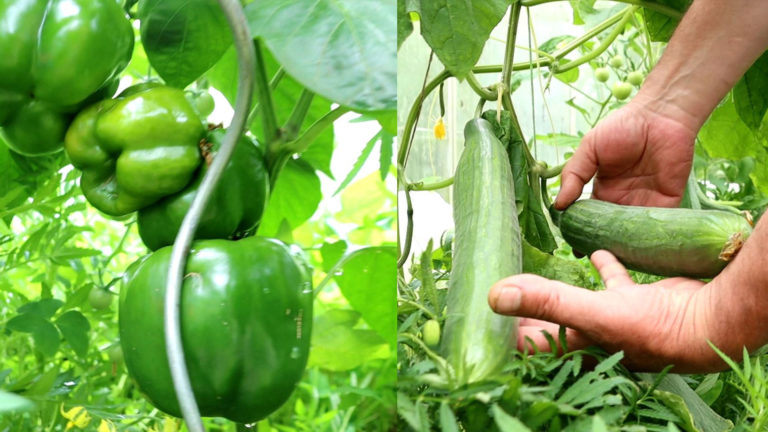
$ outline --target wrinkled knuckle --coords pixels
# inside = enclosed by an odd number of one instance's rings
[[[561,303],[561,300],[559,292],[555,290],[546,290],[541,293],[535,309],[535,314],[537,318],[547,319],[556,315]]]

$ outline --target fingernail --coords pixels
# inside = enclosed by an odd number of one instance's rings
[[[520,307],[521,299],[521,293],[519,288],[515,287],[496,289],[492,294],[491,303],[493,309],[502,312],[515,312]]]

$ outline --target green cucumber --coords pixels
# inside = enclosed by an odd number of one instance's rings
[[[521,234],[516,211],[513,177],[505,148],[496,137],[490,123],[482,119],[473,119],[466,124],[464,131],[465,145],[455,173],[453,189],[453,213],[455,228],[452,269],[447,298],[447,312],[441,350],[454,370],[454,382],[458,385],[485,380],[499,373],[509,358],[511,349],[516,342],[516,318],[497,315],[489,308],[487,297],[492,284],[505,277],[522,272]]]
[[[662,276],[682,276],[696,278],[711,278],[718,274],[735,256],[752,231],[751,224],[742,216],[724,211],[625,206],[589,199],[575,202],[560,214],[559,225],[564,239],[579,253],[589,254],[601,248],[611,252],[629,269]]]

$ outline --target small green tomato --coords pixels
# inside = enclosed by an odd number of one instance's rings
[[[638,71],[634,71],[629,73],[627,77],[627,81],[634,86],[639,87],[642,83],[644,79],[644,76],[642,72]]]
[[[609,60],[609,64],[612,68],[617,69],[623,67],[625,63],[624,57],[620,55],[616,55]]]
[[[595,79],[600,82],[607,82],[610,76],[610,72],[608,68],[604,67],[600,67],[595,70],[594,75],[595,73]]]
[[[120,344],[118,343],[108,349],[107,353],[110,361],[114,363],[119,364],[123,362],[123,352]]]
[[[92,308],[98,310],[103,310],[109,308],[111,304],[113,299],[113,295],[107,290],[100,287],[93,287],[89,294],[89,302]]]
[[[612,86],[611,91],[614,97],[619,100],[623,100],[627,98],[631,94],[632,90],[631,84],[624,82],[619,81]]]
[[[427,321],[424,325],[422,331],[422,336],[424,341],[427,346],[431,347],[435,347],[439,344],[441,331],[439,322],[433,319]]]

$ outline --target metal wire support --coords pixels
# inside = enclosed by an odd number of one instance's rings
[[[203,432],[204,428],[189,378],[182,345],[180,322],[180,302],[182,281],[189,250],[203,210],[221,176],[223,170],[230,159],[238,139],[244,130],[251,103],[253,87],[253,72],[255,68],[255,57],[253,43],[240,2],[236,0],[219,0],[220,5],[228,21],[233,34],[238,59],[239,77],[234,117],[226,133],[221,147],[203,180],[196,196],[182,223],[173,247],[167,282],[164,309],[164,324],[167,355],[174,387],[184,419],[190,432]]]

